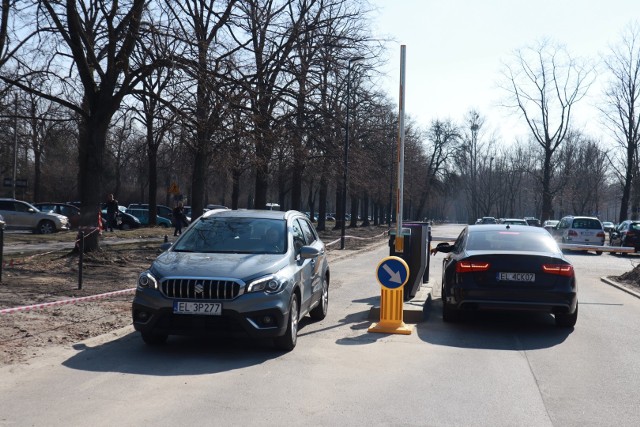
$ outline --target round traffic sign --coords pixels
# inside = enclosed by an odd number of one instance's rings
[[[383,287],[391,289],[396,289],[405,285],[409,277],[409,268],[406,262],[402,258],[394,256],[390,256],[383,259],[378,265],[376,273],[378,281]]]

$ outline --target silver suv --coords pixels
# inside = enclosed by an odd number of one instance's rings
[[[564,216],[556,226],[554,234],[556,240],[564,244],[592,245],[603,246],[605,241],[605,234],[603,226],[599,219],[595,217],[581,216]],[[599,255],[603,253],[600,251],[595,252]]]
[[[290,352],[296,345],[299,320],[308,313],[315,321],[326,317],[328,307],[329,269],[324,245],[313,226],[305,215],[296,211],[212,210],[204,213],[180,236],[170,248],[156,259],[148,270],[140,274],[132,307],[133,324],[147,344],[162,344],[169,335],[243,335],[255,338],[273,338],[277,348]]]
[[[14,199],[0,198],[0,215],[3,216],[6,224],[6,229],[16,229],[31,230],[35,233],[47,234],[62,230],[69,230],[69,221],[67,217],[59,214],[42,212],[27,202],[21,201]]]

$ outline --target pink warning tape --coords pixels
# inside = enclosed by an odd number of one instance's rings
[[[135,292],[135,288],[94,295],[85,297],[73,298],[57,301],[26,306],[4,309],[0,309],[0,315],[5,314],[10,314],[18,312],[41,309],[53,306],[56,306],[100,299]]]

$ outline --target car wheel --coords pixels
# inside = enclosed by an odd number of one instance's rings
[[[151,346],[155,346],[164,344],[167,340],[168,336],[164,334],[141,333],[142,339],[144,343]]]
[[[444,285],[441,290],[442,310],[442,317],[444,322],[451,323],[459,321],[460,317],[460,313],[458,309],[453,307],[449,304],[446,301],[444,289]]]
[[[574,327],[577,321],[578,311],[578,305],[576,305],[576,309],[574,313],[570,314],[571,313],[561,313],[555,314],[555,321],[557,326],[562,327]]]
[[[38,225],[37,229],[40,234],[50,234],[56,231],[56,229],[55,225],[52,221],[46,220],[42,220]]]
[[[603,252],[601,251],[596,251],[596,253],[595,251],[596,255],[602,255]]]
[[[291,299],[289,310],[289,316],[287,320],[288,323],[286,332],[283,336],[275,338],[274,342],[276,347],[280,350],[287,351],[291,351],[295,347],[297,342],[298,322],[299,312],[297,296],[294,294]]]
[[[322,293],[319,304],[313,309],[310,313],[311,318],[315,320],[322,320],[326,317],[328,309],[329,297],[328,284],[328,280],[326,277],[322,284]]]

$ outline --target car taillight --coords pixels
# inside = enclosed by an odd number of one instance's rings
[[[626,232],[626,235],[629,236],[636,236],[636,232],[631,230],[630,230]]]
[[[574,230],[569,230],[568,232],[568,236],[573,237],[577,237],[578,235],[578,233]]]
[[[543,264],[542,267],[543,271],[546,273],[564,276],[571,277],[574,275],[574,270],[572,265],[564,264]]]
[[[604,238],[605,236],[604,232],[599,232],[597,235],[598,238]]]
[[[484,262],[475,262],[461,261],[456,264],[456,273],[463,273],[474,272],[487,271],[491,264]]]

